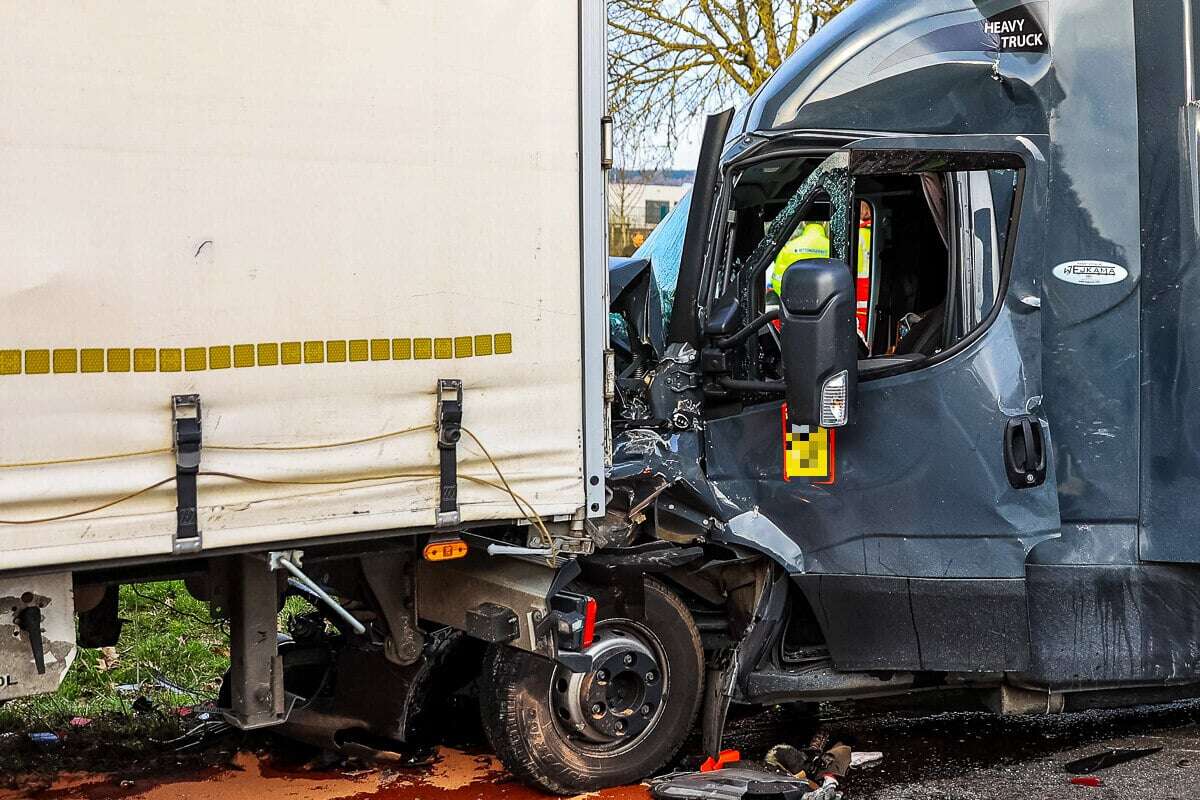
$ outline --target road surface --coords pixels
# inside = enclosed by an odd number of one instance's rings
[[[968,800],[1088,798],[1099,800],[1191,800],[1200,796],[1200,703],[1190,702],[1128,710],[1045,717],[999,718],[984,714],[954,713],[927,715],[832,713],[821,723],[824,729],[864,750],[882,750],[885,759],[879,767],[850,774],[844,787],[850,800]],[[20,788],[0,790],[0,800],[35,798],[42,800],[253,800],[266,797],[305,800],[531,800],[542,796],[510,780],[494,759],[485,753],[440,748],[432,765],[402,768],[353,764],[313,766],[321,761],[299,759],[285,747],[263,737],[257,752],[233,749],[219,766],[135,765],[105,773],[69,773],[24,783]],[[733,724],[729,742],[750,758],[759,758],[775,742],[805,743],[813,731],[810,719],[781,708],[742,717]],[[1070,786],[1063,763],[1108,747],[1162,747],[1158,754],[1096,773],[1104,785],[1097,788]],[[649,795],[643,786],[612,789],[589,797],[599,800],[641,800]]]

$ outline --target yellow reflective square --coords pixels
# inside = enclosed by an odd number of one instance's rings
[[[106,368],[108,372],[129,372],[131,368],[131,354],[129,348],[111,348],[106,351]]]
[[[302,355],[302,344],[298,341],[293,342],[283,342],[280,346],[280,357],[281,363],[287,365],[300,364]]]
[[[396,338],[392,340],[392,358],[395,360],[407,360],[412,358],[412,344],[411,339],[405,338]]]
[[[19,374],[21,371],[21,350],[0,350],[0,375],[6,375]]]
[[[100,348],[85,348],[80,351],[80,368],[82,373],[99,373],[104,371],[104,350]]]
[[[259,343],[257,346],[257,360],[258,366],[273,366],[279,364],[279,352],[278,343]]]
[[[198,371],[205,370],[207,366],[207,350],[203,347],[192,347],[184,349],[184,366],[186,371]]]
[[[473,355],[473,336],[461,336],[454,338],[454,358],[467,358]]]
[[[77,352],[74,348],[62,348],[53,350],[53,373],[76,373],[78,368]]]
[[[233,362],[235,368],[246,368],[255,366],[255,346],[252,344],[238,344],[233,346]]]
[[[314,341],[308,341],[304,342],[304,363],[324,363],[324,342],[319,340]]]
[[[349,360],[352,362],[365,361],[368,359],[369,349],[367,340],[349,340]]]
[[[386,339],[372,339],[370,345],[371,361],[390,360],[390,340]]]
[[[452,339],[439,337],[434,339],[434,354],[436,359],[450,359],[453,355],[453,348]]]
[[[208,356],[210,369],[229,369],[232,365],[232,349],[229,345],[210,346]]]
[[[432,358],[433,352],[433,346],[432,339],[428,338],[417,338],[413,340],[413,346],[414,358],[420,360],[424,360]]]
[[[476,355],[481,356],[488,356],[493,354],[493,340],[491,335],[484,335],[478,335],[474,337],[474,350]]]
[[[164,348],[159,350],[159,370],[163,372],[177,372],[181,370],[182,366],[182,354],[180,349],[176,348]]]
[[[494,352],[497,354],[511,354],[512,350],[512,333],[497,333],[494,337]]]
[[[345,362],[347,357],[347,346],[345,340],[332,340],[326,342],[326,357],[327,361],[332,363],[339,362]]]
[[[135,348],[133,352],[133,364],[135,372],[154,372],[157,367],[157,352],[155,348]]]
[[[43,349],[25,350],[25,374],[47,374],[50,370],[50,354],[49,350]]]

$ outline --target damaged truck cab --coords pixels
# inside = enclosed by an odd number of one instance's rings
[[[1193,495],[1199,458],[1189,406],[1200,343],[1184,316],[1193,288],[1199,211],[1193,19],[1181,7],[1143,2],[879,2],[860,0],[807,42],[743,108],[708,118],[675,286],[659,286],[653,247],[616,267],[625,277],[612,293],[626,333],[614,339],[618,360],[613,490],[620,506],[654,538],[707,548],[680,584],[718,586],[730,612],[730,640],[711,655],[705,713],[706,745],[715,751],[726,704],[861,698],[961,688],[1001,712],[1050,711],[1197,693],[1200,670],[1192,608],[1200,592]],[[814,223],[825,229],[830,257],[789,261],[787,251]],[[740,557],[762,566],[754,591],[739,596],[719,574]]]

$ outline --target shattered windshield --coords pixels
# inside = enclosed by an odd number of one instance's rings
[[[690,206],[691,192],[690,190],[654,229],[640,247],[633,253],[632,258],[649,259],[661,293],[664,318],[669,319],[679,273],[684,238]]]

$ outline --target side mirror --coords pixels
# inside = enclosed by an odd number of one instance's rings
[[[833,259],[809,259],[795,263],[787,269],[781,284],[781,345],[789,418],[797,424],[826,427],[838,427],[848,424],[854,400],[857,380],[857,353],[854,282],[849,268],[844,262]]]

